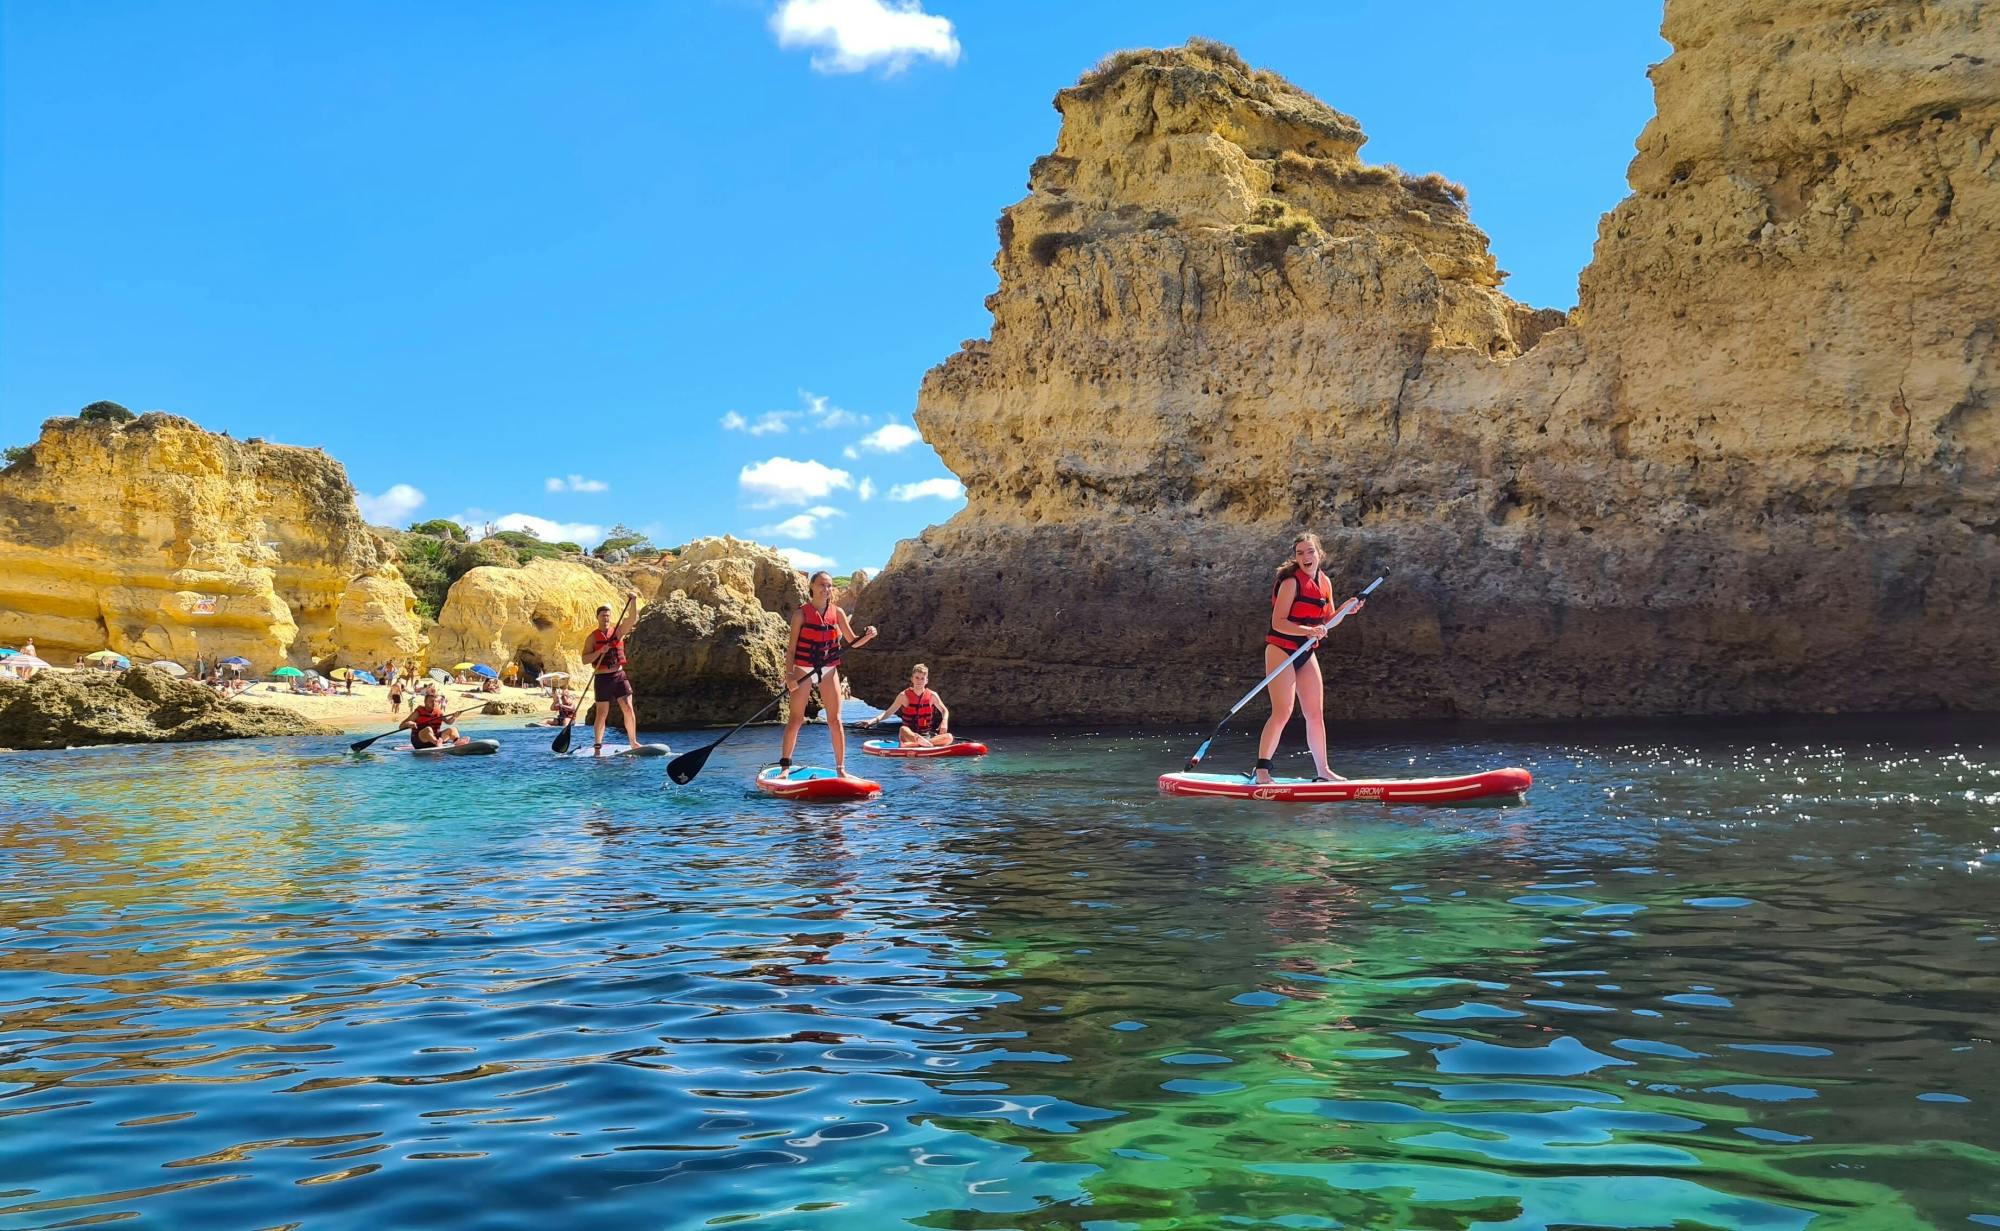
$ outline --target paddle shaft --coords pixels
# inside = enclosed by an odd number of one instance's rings
[[[678,784],[684,785],[698,773],[712,751],[722,743],[775,708],[786,699],[797,685],[795,684],[783,689],[764,707],[710,744],[684,754],[668,766],[669,777]],[[816,688],[824,669],[815,668],[802,682]]]
[[[1206,755],[1213,741],[1232,717],[1300,659],[1314,650],[1325,637],[1310,639],[1234,704],[1186,764],[1185,771],[1192,771]],[[1370,594],[1383,583],[1384,578],[1379,576],[1356,597],[1341,607],[1327,627],[1328,634],[1359,606],[1360,601]]]

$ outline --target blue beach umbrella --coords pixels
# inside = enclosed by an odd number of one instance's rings
[[[0,658],[10,657],[15,655],[20,652],[9,648],[0,647]]]
[[[480,676],[484,678],[497,678],[498,672],[491,667],[485,664],[475,664],[471,669],[472,673]]]
[[[373,685],[379,684],[379,680],[371,673],[367,671],[358,669],[352,672],[353,678],[362,682]]]
[[[220,660],[220,665],[242,667],[246,667],[250,665],[249,660],[235,656]]]

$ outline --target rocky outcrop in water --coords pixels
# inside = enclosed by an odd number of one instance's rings
[[[146,667],[115,673],[41,671],[25,683],[0,678],[0,749],[50,749],[101,744],[175,742],[200,740],[336,734],[335,730],[291,711],[222,699],[208,688]]]
[[[597,606],[608,603],[615,612],[623,608],[626,593],[600,571],[570,560],[535,559],[519,567],[485,566],[471,569],[452,584],[433,633],[432,661],[447,666],[460,661],[484,662],[498,669],[510,660],[519,663],[527,683],[545,672],[564,672],[579,680],[589,671],[580,658],[584,642],[595,623]]]
[[[635,709],[644,726],[665,727],[739,722],[777,695],[783,680],[791,611],[806,600],[805,579],[777,551],[725,535],[689,543],[664,570],[657,592],[661,597],[644,611],[630,641],[630,673],[638,698]]]
[[[318,450],[235,440],[157,412],[126,422],[52,418],[26,457],[0,471],[0,643],[17,646],[32,636],[43,656],[58,662],[107,647],[138,660],[245,657],[260,671],[284,665],[372,664],[384,658],[412,656],[425,646],[412,594],[394,566],[392,552],[363,522],[342,466]]]
[[[866,694],[895,687],[894,664],[922,657],[969,720],[1192,719],[1218,714],[1258,673],[1272,571],[1301,526],[1325,535],[1341,595],[1386,572],[1390,584],[1323,651],[1333,716],[1539,716],[1966,707],[2000,704],[2000,424],[1994,415],[2000,216],[2000,11],[1968,5],[1671,0],[1664,29],[1676,52],[1654,72],[1659,109],[1631,169],[1632,196],[1605,218],[1573,318],[1511,302],[1456,186],[1362,163],[1359,125],[1214,44],[1119,55],[1056,98],[1063,132],[1001,221],[992,329],[924,378],[915,421],[969,492],[964,512],[901,546],[857,613],[899,651],[852,665]]]

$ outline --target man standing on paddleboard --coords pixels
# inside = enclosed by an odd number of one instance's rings
[[[633,689],[624,669],[627,660],[624,645],[637,619],[635,594],[629,596],[619,621],[614,628],[610,605],[601,605],[596,611],[597,627],[587,637],[582,658],[594,670],[593,689],[595,701],[593,721],[595,755],[601,755],[606,721],[613,701],[620,707],[630,747],[639,748],[632,698]]]
[[[1292,558],[1278,569],[1264,654],[1266,673],[1274,672],[1308,641],[1324,637],[1335,614],[1330,585],[1322,569],[1323,549],[1318,535],[1302,531],[1293,542]],[[1271,784],[1271,760],[1296,704],[1304,713],[1309,748],[1315,765],[1315,781],[1343,781],[1328,766],[1324,713],[1324,682],[1315,649],[1296,662],[1292,670],[1276,675],[1268,685],[1272,708],[1260,738],[1253,777],[1258,784]],[[1351,600],[1357,612],[1364,603],[1358,597]]]

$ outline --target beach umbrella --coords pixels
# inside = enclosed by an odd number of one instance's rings
[[[341,667],[328,672],[328,678],[339,680],[346,680],[352,678],[358,678],[358,674],[353,668]]]
[[[455,663],[451,669],[456,671],[472,670],[476,664],[469,661]]]
[[[129,667],[130,663],[128,658],[108,649],[104,649],[85,656],[86,661],[96,663],[111,662],[121,667]]]
[[[273,676],[286,677],[300,677],[303,673],[298,668],[287,665],[276,669],[271,673]]]
[[[7,664],[10,668],[17,669],[38,670],[49,668],[49,663],[33,655],[17,654],[7,659]]]
[[[0,658],[12,657],[19,652],[10,648],[0,647]]]
[[[185,676],[189,673],[187,669],[176,662],[168,660],[162,660],[149,664],[155,669],[163,671],[172,676],[179,677]]]
[[[220,665],[242,668],[250,665],[249,660],[239,657],[234,656],[220,660]]]
[[[560,672],[550,672],[541,674],[537,678],[537,683],[546,683],[553,680],[566,680],[569,678],[568,673]]]
[[[485,664],[474,664],[470,669],[473,674],[489,679],[497,678],[498,672],[490,666]]]
[[[429,678],[440,683],[448,682],[450,678],[449,673],[442,669],[433,667],[427,673]]]
[[[379,680],[370,672],[363,670],[354,670],[351,674],[354,679],[371,685],[379,684]]]

